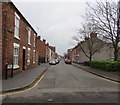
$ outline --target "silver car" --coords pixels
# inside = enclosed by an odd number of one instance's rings
[[[50,65],[56,65],[56,63],[55,59],[50,59],[49,62]]]
[[[57,58],[55,60],[57,65],[58,63],[59,65],[59,59]]]

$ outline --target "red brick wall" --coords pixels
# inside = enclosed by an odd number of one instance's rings
[[[17,72],[18,71],[22,71],[22,68],[23,64],[22,66],[23,56],[23,46],[27,47],[26,48],[25,51],[26,49],[25,57],[26,55],[25,59],[25,63],[26,69],[32,67],[36,66],[38,64],[37,61],[37,50],[36,53],[36,62],[34,65],[33,60],[33,50],[36,50],[36,47],[34,47],[34,35],[35,31],[33,29],[29,24],[14,6],[12,3],[3,3],[3,60],[4,58],[3,63],[3,70],[5,70],[5,67],[6,63],[10,63],[11,64],[13,60],[13,43],[16,43],[20,45],[19,52],[19,67],[20,65],[19,69],[13,70]],[[19,31],[20,40],[16,39],[14,36],[15,19],[15,12],[19,15],[20,19],[20,33]],[[28,32],[26,28],[27,27],[29,27],[27,26],[31,27],[31,45],[28,45]],[[32,49],[29,51],[31,51],[30,60],[31,61],[29,65],[28,65],[27,61],[28,57],[27,58],[28,48]],[[9,31],[10,30],[12,31]]]
[[[0,3],[0,74],[2,71],[2,3]]]
[[[41,39],[37,39],[37,45],[38,57],[40,56],[41,57],[45,57],[46,55],[46,46],[45,42],[40,40]]]

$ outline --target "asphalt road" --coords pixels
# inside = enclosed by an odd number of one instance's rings
[[[32,89],[17,94],[11,95],[4,97],[3,103],[118,103],[118,84],[105,80],[99,77],[82,70],[73,66],[69,64],[65,64],[62,60],[60,63],[56,65],[52,65],[48,70],[46,74],[42,80],[41,80],[37,86]]]

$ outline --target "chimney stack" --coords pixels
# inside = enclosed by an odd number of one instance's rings
[[[41,36],[37,36],[37,39],[40,40],[41,40]]]
[[[49,46],[49,43],[47,43],[47,46]]]
[[[44,39],[43,40],[43,41],[46,45],[46,40]]]
[[[97,33],[91,33],[90,36],[90,38],[96,38],[97,37]]]

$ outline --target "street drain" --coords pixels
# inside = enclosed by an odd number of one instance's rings
[[[54,100],[52,99],[48,99],[48,102],[52,102]]]

